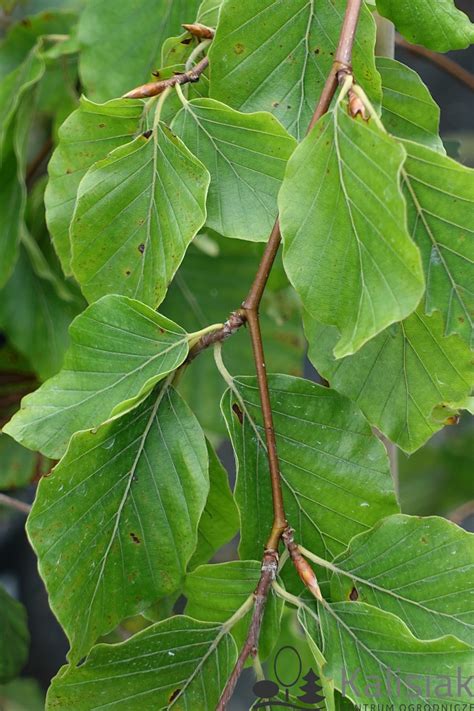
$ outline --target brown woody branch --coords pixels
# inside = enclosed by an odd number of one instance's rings
[[[395,41],[398,46],[403,48],[415,55],[425,59],[450,75],[472,91],[474,91],[474,75],[449,57],[429,50],[424,47],[418,45],[414,45],[408,42],[398,35]]]
[[[234,668],[216,707],[216,711],[224,711],[233,694],[235,687],[244,667],[245,663],[249,656],[255,657],[258,650],[258,641],[266,603],[271,586],[276,577],[278,566],[278,554],[272,550],[267,550],[262,561],[261,576],[254,593],[254,604],[252,616],[246,640]]]
[[[261,403],[266,440],[272,490],[273,512],[273,524],[264,559],[261,577],[257,588],[253,615],[246,641],[231,675],[223,691],[216,711],[225,711],[226,706],[231,697],[246,660],[252,652],[256,654],[265,604],[270,587],[268,572],[265,563],[269,555],[278,558],[277,548],[282,535],[294,565],[301,579],[316,598],[323,599],[313,570],[301,554],[293,538],[293,531],[288,527],[281,487],[281,478],[266,369],[265,358],[258,314],[261,301],[281,240],[279,220],[277,219],[268,241],[254,280],[246,299],[242,305],[242,311],[248,324],[252,343]],[[348,75],[352,75],[352,51],[362,4],[362,0],[348,0],[346,11],[333,67],[328,77],[308,129],[309,133],[319,119],[328,111],[339,83]]]

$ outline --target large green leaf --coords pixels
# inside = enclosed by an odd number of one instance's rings
[[[198,540],[196,548],[188,566],[191,569],[208,562],[217,551],[237,534],[239,527],[239,520],[238,511],[229,485],[227,473],[218,458],[212,446],[207,442],[209,461],[209,473],[210,487],[206,504],[199,523],[198,532]]]
[[[0,490],[25,486],[33,479],[36,472],[37,459],[38,455],[23,447],[16,442],[6,434],[0,433],[0,459],[1,463],[0,476]]]
[[[464,49],[474,42],[474,26],[470,21],[467,15],[457,9],[454,0],[420,0],[416,2],[409,0],[377,0],[377,8],[380,13],[392,21],[400,32],[412,43],[417,43],[434,50],[441,52],[457,49]]]
[[[421,641],[415,638],[403,622],[396,616],[360,602],[342,602],[337,604],[319,606],[322,636],[324,641],[323,653],[327,660],[324,670],[326,675],[334,680],[336,688],[356,703],[394,704],[394,708],[401,708],[406,704],[428,704],[458,702],[468,702],[470,697],[468,690],[459,686],[460,679],[466,680],[472,670],[472,651],[469,646],[452,636],[428,641]]]
[[[309,344],[309,357],[318,370],[334,388],[356,402],[370,422],[408,453],[415,451],[437,432],[458,407],[466,407],[473,380],[471,352],[458,336],[444,337],[444,322],[439,312],[427,317],[420,307],[414,314],[400,324],[393,325],[366,345],[356,354],[339,361],[334,360],[332,351],[337,338],[337,330],[320,324],[305,315],[305,329]]]
[[[284,126],[299,140],[304,136],[326,78],[332,66],[346,4],[344,0],[237,0],[228,0],[222,6],[216,36],[210,48],[211,74],[210,96],[245,112],[264,110],[274,113]],[[380,79],[374,63],[375,25],[368,8],[363,7],[354,49],[354,74],[375,102],[380,100]]]
[[[382,79],[383,96],[382,101],[382,121],[387,131],[395,136],[421,143],[444,154],[443,143],[439,135],[440,109],[432,97],[428,89],[417,73],[405,65],[387,57],[376,57],[376,65]]]
[[[6,426],[5,431],[27,447],[40,451],[54,459],[62,456],[73,433],[103,423],[121,404],[121,408],[131,407],[161,379],[184,361],[188,352],[188,338],[183,329],[139,302],[111,294],[94,304],[74,320],[70,330],[71,345],[60,373],[22,401],[22,408]]]
[[[29,636],[26,617],[26,613],[23,606],[6,593],[6,592],[0,584],[0,626],[1,630],[0,639],[0,683],[8,681],[18,675],[26,661],[28,653],[29,643]]]
[[[161,307],[162,312],[182,325],[189,332],[196,331],[211,323],[224,321],[239,304],[252,281],[261,255],[261,246],[240,241],[219,238],[208,241],[213,254],[206,254],[192,245]],[[282,266],[278,261],[272,273],[270,286],[265,295],[260,309],[262,333],[265,342],[266,358],[269,369],[301,376],[303,366],[304,338],[302,332],[299,304],[293,292],[284,288],[285,280],[277,278]],[[219,402],[226,386],[215,367],[212,351],[200,355],[179,384],[179,388],[204,427],[214,438],[226,436],[226,429],[219,410]],[[241,374],[253,374],[255,370],[247,329],[240,329],[225,348],[226,361],[230,369]]]
[[[34,87],[29,93],[24,93],[16,108],[7,131],[0,142],[0,207],[2,215],[2,220],[0,228],[0,286],[3,286],[11,275],[18,256],[18,248],[23,229],[27,194],[25,178],[28,142],[35,102],[35,92]]]
[[[450,633],[469,644],[474,638],[474,611],[472,607],[472,589],[474,585],[474,562],[472,552],[473,535],[464,531],[456,525],[441,518],[423,518],[398,515],[384,519],[371,530],[354,538],[346,551],[330,564],[334,574],[331,586],[331,599],[338,601],[348,600],[356,594],[360,602],[366,602],[399,616],[418,639],[433,639]]]
[[[72,320],[78,313],[83,305],[80,298],[67,301],[61,298],[53,284],[37,275],[24,248],[22,248],[11,278],[0,293],[0,327],[8,338],[10,343],[31,362],[32,367],[42,380],[54,375],[61,367],[66,349],[69,343],[68,328]]]
[[[84,665],[78,668],[64,667],[53,682],[48,694],[46,708],[50,711],[54,709],[73,709],[77,711],[90,711],[105,705],[113,707],[114,711],[141,711],[145,709],[186,711],[215,708],[226,680],[230,674],[236,658],[236,648],[232,638],[221,625],[200,622],[184,616],[177,616],[151,626],[122,644],[114,645],[97,645]]]
[[[269,382],[286,509],[290,524],[295,528],[297,539],[302,545],[328,559],[342,552],[352,537],[368,529],[381,518],[398,511],[385,450],[355,406],[335,392],[306,380],[282,375],[270,375]],[[258,389],[255,378],[239,377],[233,381],[238,394],[228,391],[222,401],[223,411],[236,454],[238,474],[235,494],[241,517],[240,554],[246,558],[260,556],[271,528],[272,512],[270,485]]]
[[[209,488],[207,448],[203,434],[194,416],[179,396],[165,384],[136,409],[100,428],[96,433],[86,432],[77,434],[72,440],[67,453],[51,476],[42,480],[26,527],[39,561],[39,569],[48,590],[50,604],[71,642],[71,659],[77,661],[87,653],[98,637],[110,631],[124,618],[139,613],[163,596],[171,594],[179,588],[196,545],[198,523],[205,505]]]
[[[207,224],[223,236],[256,241],[266,241],[277,216],[277,198],[287,161],[296,146],[295,142],[273,116],[263,113],[249,115],[240,113],[215,100],[203,98],[185,102],[183,108],[174,120],[172,127],[188,147],[202,162],[210,172],[211,182],[207,205]]]
[[[473,267],[474,263],[474,171],[447,157],[418,144],[406,141],[404,145],[408,156],[402,172],[405,196],[408,208],[408,219],[410,231],[422,254],[427,286],[425,301],[425,311],[429,314],[436,310],[442,311],[445,324],[445,335],[459,332],[468,344],[472,341],[474,313]]]
[[[185,582],[184,593],[188,599],[186,613],[196,619],[212,622],[224,622],[229,619],[254,591],[257,586],[261,573],[261,562],[240,560],[201,566],[188,576]],[[259,656],[263,660],[268,657],[278,637],[283,607],[282,599],[278,598],[270,591],[266,604],[259,642]],[[242,648],[246,639],[252,614],[252,609],[231,629],[238,649]]]
[[[205,203],[210,179],[206,169],[165,125],[160,123],[149,137],[140,136],[130,143],[115,150],[105,159],[95,164],[87,173],[81,182],[71,229],[72,247],[72,269],[87,299],[95,300],[108,293],[121,293],[155,306],[163,300],[170,282],[183,258],[189,244],[206,219]]]
[[[66,273],[70,273],[71,249],[69,235],[69,228],[73,214],[79,185],[87,170],[96,162],[106,157],[109,152],[129,141],[143,128],[142,121],[144,104],[140,101],[114,100],[102,105],[94,103],[82,96],[79,108],[68,117],[59,130],[59,143],[48,166],[49,180],[45,196],[48,226],[58,255]]]
[[[107,0],[90,0],[81,16],[79,27],[79,37],[81,45],[80,64],[80,73],[87,95],[96,101],[105,101],[121,95],[135,86],[147,80],[151,71],[155,69],[161,45],[165,38],[179,31],[182,22],[193,22],[200,0],[143,0],[138,3],[134,0],[123,0],[119,3],[111,3]]]
[[[198,8],[197,21],[207,26],[215,27],[218,22],[220,9],[222,5],[223,0],[203,0]]]
[[[337,359],[353,353],[387,326],[409,315],[416,307],[424,291],[423,273],[419,254],[406,229],[406,210],[399,183],[400,170],[405,159],[405,150],[375,125],[351,118],[339,103],[335,110],[321,120],[310,134],[299,146],[289,161],[279,199],[281,228],[284,242],[284,264],[289,277],[301,297],[306,310],[321,322],[337,326],[342,336],[334,350]]]

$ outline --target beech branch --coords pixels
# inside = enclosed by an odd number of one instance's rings
[[[286,518],[277,448],[259,317],[259,308],[281,241],[280,225],[278,217],[268,240],[251,287],[240,309],[233,312],[223,326],[203,335],[190,351],[187,364],[209,347],[228,338],[244,325],[248,323],[252,346],[261,404],[271,482],[273,510],[273,522],[262,563],[260,578],[254,593],[254,603],[252,617],[246,639],[233,670],[223,690],[216,711],[225,711],[247,659],[257,655],[261,626],[267,598],[278,569],[278,547],[282,538],[295,568],[304,584],[317,599],[322,599],[315,573],[298,548]],[[348,0],[335,58],[308,128],[308,134],[318,121],[329,109],[339,84],[352,74],[352,52],[362,4],[362,0]],[[143,85],[126,94],[124,98],[144,98],[158,95],[171,87],[197,81],[208,66],[209,62],[207,55],[191,69],[168,79]],[[199,26],[195,32],[186,24],[187,29],[200,38],[211,39],[215,34],[205,35]],[[356,97],[349,92],[349,101],[353,115],[358,112]]]
[[[404,48],[411,53],[428,61],[447,73],[472,91],[474,91],[474,74],[467,70],[449,57],[429,50],[424,47],[418,45],[414,45],[408,42],[398,35],[395,39],[397,46]]]
[[[286,517],[281,485],[281,478],[266,369],[265,358],[259,320],[259,309],[265,289],[281,240],[280,224],[277,218],[248,295],[242,305],[242,311],[248,324],[251,338],[261,403],[266,440],[272,490],[273,512],[273,524],[262,565],[262,573],[255,592],[255,602],[253,615],[246,640],[232,673],[223,691],[216,711],[225,711],[226,706],[231,697],[246,660],[250,654],[256,654],[265,604],[270,589],[269,576],[266,562],[271,555],[278,561],[278,545],[282,536],[292,561],[302,581],[317,599],[322,600],[321,594],[314,571],[300,552],[293,538],[293,531],[289,528]],[[328,111],[338,86],[348,75],[352,75],[352,54],[356,31],[360,15],[362,0],[348,0],[347,6],[334,63],[326,82],[308,129],[308,134],[320,118]]]

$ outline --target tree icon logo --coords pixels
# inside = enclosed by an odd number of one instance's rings
[[[252,705],[252,709],[262,708],[267,709],[318,709],[323,708],[324,697],[320,680],[312,668],[309,668],[306,674],[302,675],[302,664],[300,655],[294,647],[286,646],[280,649],[275,657],[273,668],[274,680],[266,679],[256,682],[253,687],[253,691],[258,701]],[[300,683],[301,678],[305,683]]]

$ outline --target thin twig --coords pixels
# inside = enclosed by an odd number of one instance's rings
[[[0,492],[0,504],[12,509],[19,511],[28,515],[30,513],[32,506],[24,502],[4,494]]]
[[[404,48],[411,53],[420,57],[428,61],[449,74],[472,91],[474,91],[474,75],[449,57],[429,50],[421,46],[411,44],[398,35],[395,39],[397,46]]]
[[[180,74],[176,74],[168,79],[156,82],[151,82],[140,86],[125,94],[122,98],[131,99],[141,99],[156,96],[162,93],[168,88],[189,83],[194,83],[198,81],[201,75],[209,65],[209,60],[206,55],[201,61],[196,64],[193,68]]]
[[[252,616],[246,640],[237,661],[216,707],[216,711],[224,711],[233,694],[235,687],[244,667],[245,663],[249,656],[256,657],[258,649],[258,643],[263,616],[268,595],[272,585],[275,580],[278,567],[278,554],[274,551],[266,551],[263,559],[260,579],[254,593],[254,603]]]

